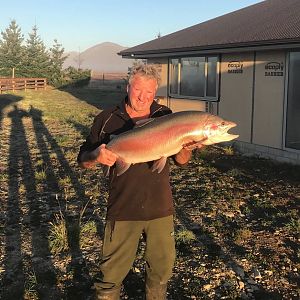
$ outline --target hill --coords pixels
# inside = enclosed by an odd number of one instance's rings
[[[64,64],[64,68],[71,66],[78,68],[79,64],[81,69],[89,69],[100,72],[127,72],[128,67],[132,65],[132,60],[124,59],[120,56],[117,53],[127,48],[117,44],[109,42],[105,42],[89,48],[83,52],[80,53],[75,51],[64,53],[67,55],[69,55]]]

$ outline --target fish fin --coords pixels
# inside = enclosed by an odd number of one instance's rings
[[[102,170],[105,177],[107,177],[109,175],[110,167],[111,166],[102,165]]]
[[[117,159],[116,164],[116,168],[117,176],[120,176],[121,175],[128,170],[128,169],[131,165],[131,163],[128,163],[120,159]]]
[[[162,171],[166,163],[167,159],[167,157],[162,157],[158,160],[154,161],[154,162],[152,166],[152,172],[156,171],[157,170],[159,174]]]
[[[141,127],[153,121],[155,119],[153,118],[146,118],[148,119],[143,119],[136,122],[135,127]]]

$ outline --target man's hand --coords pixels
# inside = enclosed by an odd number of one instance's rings
[[[200,149],[204,146],[200,143],[207,139],[205,139],[200,142],[191,142],[187,144],[183,145],[183,147],[174,157],[176,164],[180,165],[184,165],[188,163],[191,158],[192,152],[192,150],[196,149]]]
[[[93,151],[95,155],[96,159],[96,162],[109,166],[113,166],[116,161],[117,157],[118,156],[109,150],[107,149],[105,144],[103,144],[101,145]]]
[[[188,144],[183,145],[183,149],[186,149],[191,151],[195,149],[200,149],[205,145],[201,144],[208,139],[206,138],[202,139],[201,141],[195,142],[194,141],[192,142],[186,143]]]
[[[181,149],[174,157],[175,161],[178,165],[183,165],[187,164],[191,157],[192,153],[192,151],[185,148]]]
[[[81,156],[79,165],[83,168],[91,168],[95,166],[98,163],[108,166],[113,166],[116,161],[117,157],[114,153],[107,149],[105,144],[102,144],[94,150],[90,152],[83,152]]]

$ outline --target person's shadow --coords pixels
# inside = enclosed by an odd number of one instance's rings
[[[20,108],[17,104],[23,98],[12,95],[0,95],[0,115],[1,153],[5,154],[7,163],[0,165],[0,175],[7,179],[7,185],[0,186],[1,195],[5,195],[4,204],[0,212],[0,228],[3,233],[4,241],[2,266],[0,299],[23,299],[29,292],[34,291],[39,299],[62,299],[64,293],[58,285],[58,273],[53,263],[49,244],[50,228],[49,224],[55,222],[55,215],[61,211],[65,218],[71,259],[68,268],[72,270],[73,278],[67,283],[66,292],[67,299],[86,299],[86,296],[91,294],[90,288],[91,280],[79,244],[79,217],[80,209],[79,204],[75,213],[70,216],[63,208],[58,206],[57,199],[54,195],[62,195],[57,172],[57,164],[61,177],[69,176],[76,195],[72,201],[85,204],[88,200],[85,191],[78,178],[78,174],[73,170],[65,156],[63,151],[44,123],[41,111],[31,106],[29,111]],[[57,159],[53,162],[53,152]],[[44,176],[38,179],[39,174]]]

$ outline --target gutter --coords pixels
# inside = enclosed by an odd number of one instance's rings
[[[172,57],[188,55],[210,54],[214,54],[238,52],[257,51],[272,50],[281,49],[296,48],[300,48],[300,43],[298,39],[297,41],[293,42],[286,43],[277,42],[265,44],[237,45],[222,45],[213,47],[197,47],[174,49],[154,50],[150,51],[126,52],[119,52],[118,55],[122,55],[122,58],[127,58],[136,59],[147,58],[168,57]]]

